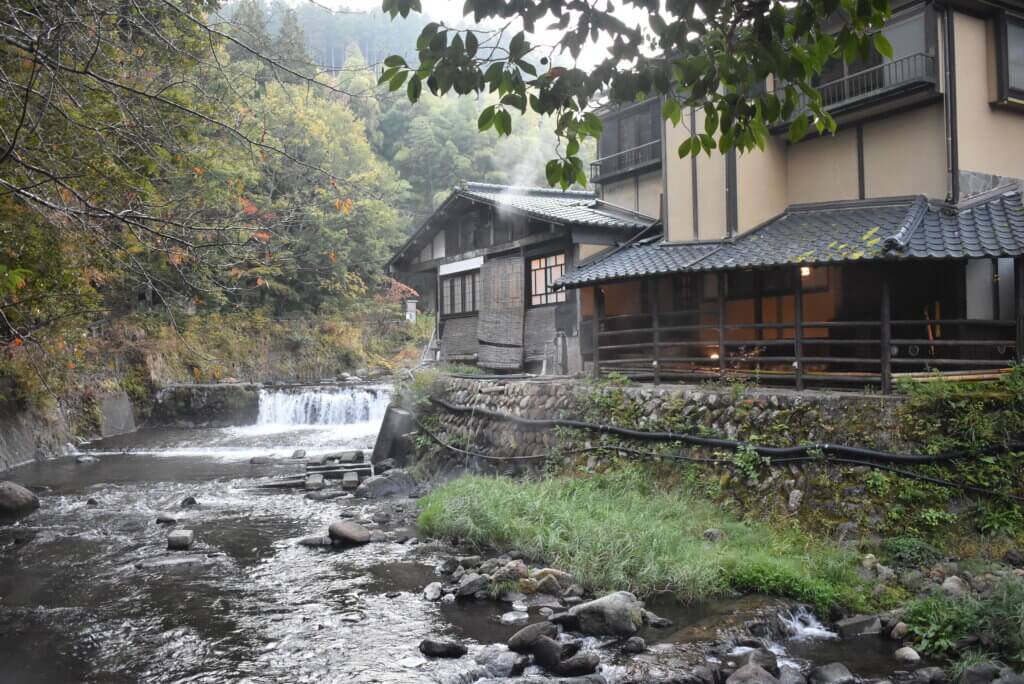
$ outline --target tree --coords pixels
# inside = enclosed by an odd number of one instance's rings
[[[274,56],[276,60],[294,72],[301,73],[308,71],[311,65],[307,50],[305,34],[293,9],[286,7],[284,11],[280,27],[274,42]],[[283,79],[290,82],[299,82],[300,78],[286,74]]]
[[[578,153],[584,140],[601,136],[601,123],[593,109],[605,99],[620,103],[664,95],[663,117],[678,125],[684,108],[703,108],[707,128],[680,144],[679,155],[764,147],[770,125],[790,122],[790,139],[802,139],[812,123],[820,133],[837,128],[812,83],[830,59],[841,58],[849,62],[867,57],[873,49],[890,58],[893,50],[879,30],[890,15],[888,0],[666,0],[624,0],[624,6],[646,16],[633,27],[621,18],[620,6],[608,0],[591,3],[584,0],[523,0],[511,3],[494,0],[467,0],[463,11],[478,24],[486,20],[501,24],[498,29],[454,28],[434,21],[423,28],[417,41],[418,62],[411,63],[400,54],[388,57],[379,81],[393,91],[403,88],[411,102],[419,100],[425,86],[433,94],[497,93],[498,102],[483,107],[478,120],[480,131],[493,128],[506,137],[512,130],[512,113],[530,111],[554,117],[556,133],[564,145],[544,169],[549,184],[585,183],[584,163]],[[566,53],[576,61],[586,43],[600,39],[607,43],[607,56],[592,69],[554,66],[551,60]],[[394,17],[421,11],[421,0],[383,0],[383,9]],[[538,23],[551,21],[561,36],[553,46],[543,46],[535,33]],[[770,92],[763,87],[769,76],[777,86]]]

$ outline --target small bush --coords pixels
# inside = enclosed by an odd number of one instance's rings
[[[937,547],[918,537],[906,536],[884,539],[881,551],[883,559],[892,564],[902,566],[921,566],[934,564],[943,558],[943,554]]]
[[[998,650],[1008,663],[1018,668],[1024,665],[1024,579],[1014,576],[1003,578],[979,603],[977,611],[978,631],[983,643]]]
[[[912,602],[907,606],[903,619],[915,639],[915,643],[922,652],[935,656],[948,656],[952,654],[958,642],[968,636],[975,627],[978,619],[978,605],[970,598],[957,599],[941,593],[936,593]]]

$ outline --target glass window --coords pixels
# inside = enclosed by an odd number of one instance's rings
[[[565,272],[565,254],[557,254],[533,259],[529,261],[530,304],[536,306],[562,302],[566,301],[566,294],[564,289],[554,291],[553,285]]]
[[[1007,68],[1009,88],[1018,91],[1024,91],[1024,19],[1007,19]]]
[[[443,277],[441,281],[442,303],[442,315],[451,315],[475,313],[478,309],[479,271],[474,271],[456,275]]]

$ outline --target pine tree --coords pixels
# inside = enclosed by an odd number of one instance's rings
[[[291,71],[304,74],[310,71],[311,64],[307,48],[305,35],[295,11],[289,7],[285,9],[273,48],[273,52],[277,62]],[[291,74],[285,73],[280,75],[281,79],[290,82],[296,82],[301,79]]]

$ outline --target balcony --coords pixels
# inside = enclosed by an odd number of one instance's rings
[[[633,173],[658,167],[661,163],[662,140],[658,139],[637,146],[599,159],[591,163],[590,172],[590,178],[592,182],[604,182]]]
[[[837,117],[855,110],[864,111],[877,108],[880,103],[898,100],[910,95],[931,94],[935,92],[938,77],[935,57],[925,53],[918,53],[855,72],[843,78],[818,85],[817,89],[821,96],[824,108]],[[799,97],[799,104],[790,121],[805,112],[810,99],[801,93]],[[784,97],[784,87],[774,90],[780,98]],[[775,127],[774,132],[785,130],[788,126]]]

